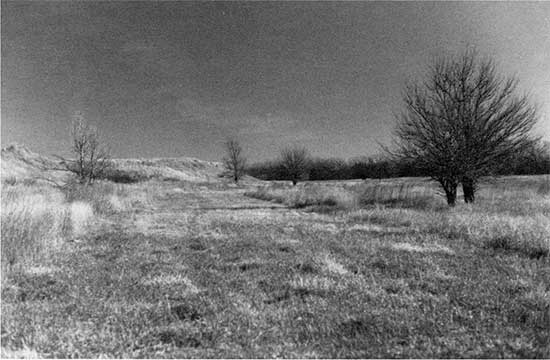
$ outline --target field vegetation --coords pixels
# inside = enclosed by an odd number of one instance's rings
[[[2,183],[2,213],[1,217],[2,231],[2,272],[9,273],[13,269],[28,265],[50,255],[54,250],[59,249],[63,242],[86,234],[88,227],[97,218],[105,218],[116,212],[122,211],[138,203],[146,200],[145,194],[130,188],[107,182],[98,182],[92,186],[84,186],[76,182],[68,183],[61,187],[55,187],[48,184],[25,181],[18,183],[11,178]]]
[[[129,71],[137,64],[129,92],[157,84],[155,77],[161,75],[162,86],[141,94],[176,97],[174,110],[186,121],[172,121],[172,113],[156,118],[160,131],[174,125],[173,133],[163,138],[142,128],[132,133],[154,141],[171,140],[205,120],[214,140],[222,131],[250,139],[228,138],[222,163],[187,158],[113,159],[98,129],[76,113],[67,136],[69,157],[46,157],[14,144],[1,151],[1,281],[0,358],[550,358],[550,145],[533,133],[540,112],[527,95],[520,94],[516,77],[499,74],[496,63],[472,50],[434,60],[425,76],[404,87],[402,109],[395,109],[396,126],[391,140],[378,131],[355,134],[350,126],[338,136],[338,114],[347,118],[345,108],[330,109],[331,98],[349,97],[338,102],[359,109],[351,84],[366,77],[351,61],[339,62],[328,53],[317,63],[303,67],[303,60],[315,54],[307,33],[277,60],[290,60],[291,68],[307,70],[303,81],[312,78],[311,65],[337,80],[338,91],[310,91],[289,81],[278,82],[247,100],[235,98],[250,86],[265,87],[270,76],[255,81],[254,71],[231,91],[216,79],[233,61],[209,62],[197,70],[216,70],[205,84],[195,83],[196,97],[185,86],[164,85],[178,51],[170,51],[157,72],[148,39],[133,39],[128,33],[122,51],[147,55],[136,64],[117,63]],[[328,110],[321,114],[316,134],[335,144],[355,140],[354,148],[374,139],[393,142],[377,156],[347,160],[312,158],[301,132],[310,121],[317,103]],[[275,142],[293,138],[297,143],[284,145],[271,161],[248,165],[245,140],[266,151],[272,144],[263,144],[251,126],[255,121],[280,122],[272,134]],[[218,30],[232,24],[242,12],[197,11],[208,28],[208,12],[221,13],[225,19]],[[121,88],[109,102],[135,113]],[[87,70],[110,70],[90,57],[81,76],[95,75]],[[71,51],[54,53],[60,60],[95,43],[89,39]],[[284,39],[295,26],[295,20],[274,29]],[[250,64],[261,73],[264,66],[260,50]],[[259,12],[242,9],[247,20],[262,20]],[[239,37],[248,41],[241,49],[250,48],[263,36]],[[128,150],[132,137],[116,139]],[[375,124],[370,119],[383,113],[365,114],[365,124]],[[353,72],[331,71],[349,63]],[[191,53],[193,60],[213,50],[205,44],[207,52]],[[217,32],[201,31],[212,41]],[[114,35],[113,31],[99,31],[104,38]],[[193,143],[204,139],[192,131]],[[190,97],[181,102],[175,91]],[[178,70],[172,80],[181,81]],[[90,56],[102,49],[89,49]],[[86,103],[93,110],[92,96]],[[77,91],[80,82],[70,82]]]
[[[2,357],[14,357],[384,357],[550,357],[550,201],[548,176],[506,177],[481,183],[476,203],[447,207],[435,184],[419,178],[359,181],[252,184],[231,185],[220,182],[201,183],[156,179],[129,184],[96,181],[91,187],[74,184],[59,188],[39,183],[5,182],[2,187]]]

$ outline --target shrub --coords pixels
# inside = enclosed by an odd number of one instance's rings
[[[144,173],[136,170],[126,170],[110,168],[105,170],[101,177],[102,179],[111,181],[117,183],[128,184],[142,182],[148,180],[151,178]]]

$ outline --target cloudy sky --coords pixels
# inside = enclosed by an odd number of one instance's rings
[[[527,3],[337,2],[262,2],[199,3],[181,2],[41,2],[1,1],[1,139],[3,147],[12,142],[23,143],[37,152],[67,154],[68,128],[72,114],[79,112],[100,128],[115,157],[191,156],[217,161],[223,154],[223,141],[230,135],[241,140],[251,161],[270,158],[288,144],[303,144],[315,155],[347,158],[378,152],[377,142],[387,143],[394,125],[394,114],[401,110],[401,92],[406,81],[417,79],[438,54],[461,52],[469,46],[495,59],[502,73],[517,75],[523,91],[528,92],[541,108],[537,133],[550,141],[550,2]]]

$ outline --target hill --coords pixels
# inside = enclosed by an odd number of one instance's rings
[[[205,161],[193,158],[180,157],[175,158],[129,159],[113,159],[110,173],[123,178],[132,179],[130,178],[169,180],[197,182],[218,182],[223,171],[223,166],[220,162]],[[51,181],[56,182],[66,180],[68,173],[63,171],[62,160],[57,158],[36,153],[22,145],[12,144],[1,149],[1,169],[0,176],[3,181],[9,179],[17,181],[27,179]]]
[[[55,158],[38,154],[32,151],[23,145],[17,144],[11,144],[1,150],[0,173],[0,177],[2,181],[8,180],[17,181],[30,179],[35,180],[40,180],[61,181],[65,180],[68,175],[66,171],[62,171],[60,167],[60,161]]]

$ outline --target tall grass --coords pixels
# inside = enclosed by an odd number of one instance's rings
[[[431,209],[444,207],[445,205],[442,198],[433,188],[430,184],[424,183],[416,183],[408,181],[401,181],[399,182],[382,184],[374,182],[356,185],[352,188],[358,199],[359,204],[362,206],[377,205],[381,204],[392,207],[414,208]]]
[[[146,194],[138,192],[134,194],[124,185],[101,182],[88,186],[72,183],[67,184],[61,189],[46,185],[26,185],[22,183],[5,182],[2,187],[1,196],[1,258],[2,270],[9,273],[14,267],[26,266],[44,259],[51,251],[55,251],[67,240],[85,235],[90,225],[96,216],[105,216],[128,209],[137,201],[145,201]]]
[[[329,186],[309,186],[295,187],[288,189],[283,187],[278,186],[274,187],[261,187],[253,191],[245,193],[245,195],[256,198],[268,201],[273,201],[284,204],[290,207],[297,208],[302,208],[310,206],[323,207],[329,207],[343,209],[348,209],[356,206],[356,199],[353,193],[341,187]]]
[[[373,205],[383,205],[393,207],[416,208],[438,208],[444,206],[444,202],[430,187],[420,183],[419,184],[402,181],[398,182],[385,183],[377,182],[356,184],[349,186],[343,184],[333,183],[329,185],[323,184],[307,184],[290,188],[276,184],[272,186],[259,187],[254,191],[247,192],[245,195],[263,200],[281,203],[290,207],[299,208],[310,206],[325,206],[343,209],[353,209],[359,207],[367,207]]]
[[[77,183],[69,183],[62,188],[68,202],[84,202],[90,204],[95,214],[102,215],[107,215],[125,210],[131,207],[137,202],[142,202],[146,201],[146,194],[138,190],[138,188],[132,185],[117,184],[106,181],[99,181],[88,186]]]
[[[432,214],[428,217],[422,217],[417,214],[412,219],[413,226],[421,233],[435,234],[451,239],[462,239],[486,248],[490,248],[501,251],[510,251],[533,258],[546,257],[550,255],[550,218],[539,213],[535,213],[529,216],[515,216],[503,214],[486,214],[473,211],[466,206],[444,213]]]
[[[57,248],[63,240],[71,234],[73,227],[71,220],[71,209],[64,201],[63,195],[51,189],[42,188],[43,194],[36,193],[36,189],[18,186],[2,192],[1,235],[2,271],[8,271],[16,265],[25,265],[37,261],[49,251]]]
[[[540,196],[549,196],[550,194],[550,175],[548,175],[545,180],[544,180],[538,185],[536,193]]]
[[[474,204],[457,203],[456,207],[449,208],[438,194],[437,186],[426,182],[410,180],[404,181],[370,182],[348,186],[336,183],[330,185],[320,184],[289,188],[278,186],[271,187],[267,186],[244,194],[255,198],[282,203],[290,207],[298,207],[324,205],[350,211],[350,221],[372,222],[390,226],[407,227],[408,231],[424,234],[434,234],[452,239],[460,239],[475,243],[482,247],[503,251],[510,251],[533,258],[548,257],[550,253],[550,198],[545,190],[548,179],[541,177],[521,178],[513,178],[492,180],[481,184]]]

